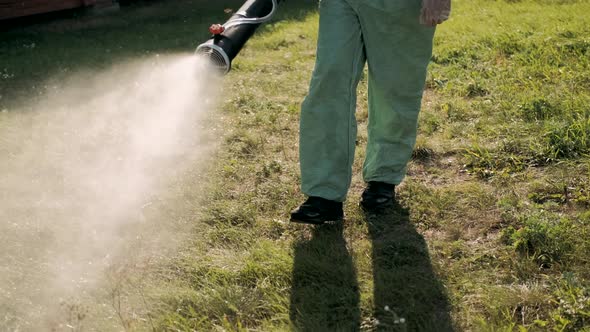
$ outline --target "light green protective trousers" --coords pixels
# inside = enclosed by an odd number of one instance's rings
[[[363,171],[363,180],[399,184],[402,180],[416,140],[418,118],[428,63],[432,52],[432,42],[435,28],[424,26],[419,23],[421,0],[320,0],[320,21],[316,63],[310,85],[309,93],[302,104],[300,124],[300,151],[301,185],[304,194],[337,201],[345,201],[352,176],[352,165],[355,153],[357,126],[355,115],[356,105],[356,90],[366,61],[369,69],[368,141]]]

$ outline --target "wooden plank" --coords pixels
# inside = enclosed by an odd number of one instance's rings
[[[54,7],[57,9],[63,8],[64,6],[68,6],[72,5],[81,6],[84,2],[81,0],[0,0],[0,8],[11,8],[15,9],[24,8],[31,8],[42,7],[49,8]]]
[[[0,8],[0,19],[25,16],[54,11],[74,8],[82,6],[81,0],[23,0],[18,1],[10,0],[12,1],[0,0],[1,1],[7,1]]]
[[[75,8],[81,6],[80,0],[65,0],[55,1],[51,3],[48,3],[44,1],[31,1],[22,1],[18,3],[11,7],[5,8],[0,8],[0,19],[32,15],[50,12],[59,10]]]
[[[0,20],[4,19],[20,17],[50,12],[87,6],[99,5],[103,6],[112,4],[112,0],[0,0]]]

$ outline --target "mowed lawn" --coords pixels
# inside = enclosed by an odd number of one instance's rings
[[[141,310],[114,308],[126,330],[203,331],[590,331],[590,15],[590,1],[512,1],[454,0],[452,19],[438,28],[421,115],[418,141],[405,182],[397,189],[398,207],[383,216],[364,215],[356,205],[364,184],[360,175],[366,141],[367,103],[366,74],[360,84],[357,114],[359,133],[353,183],[345,206],[346,220],[342,226],[314,227],[288,224],[288,213],[305,199],[299,190],[298,143],[299,105],[305,96],[314,63],[318,16],[315,2],[286,1],[274,22],[263,26],[234,62],[233,71],[226,77],[217,117],[225,129],[214,163],[206,171],[206,199],[195,201],[183,216],[194,223],[194,235],[168,263],[150,267],[141,277],[126,279],[126,297],[141,287]],[[104,15],[101,22],[71,32],[34,26],[1,33],[0,44],[0,110],[15,108],[34,82],[63,74],[64,60],[75,65],[67,70],[97,69],[128,58],[162,52],[188,52],[208,34],[200,32],[211,22],[224,20],[223,8],[237,8],[242,1],[207,2],[208,11],[188,10],[200,2],[170,1],[127,12]],[[192,187],[183,188],[189,198]]]

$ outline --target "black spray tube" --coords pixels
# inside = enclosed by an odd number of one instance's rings
[[[251,36],[261,24],[267,21],[274,15],[277,4],[282,0],[249,0],[223,25],[212,25],[210,30],[214,37],[197,47],[196,54],[208,58],[210,64],[223,73],[227,73],[231,68],[231,63]]]

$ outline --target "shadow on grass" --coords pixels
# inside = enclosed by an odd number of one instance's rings
[[[408,210],[398,205],[386,213],[379,215],[364,214],[364,218],[367,223],[372,246],[373,280],[374,290],[373,297],[374,309],[372,321],[363,321],[363,329],[374,331],[434,331],[439,332],[454,331],[450,315],[450,306],[443,286],[434,273],[425,240],[416,230],[410,221]],[[314,229],[311,239],[298,242],[295,251],[291,300],[290,317],[296,328],[301,331],[356,331],[361,329],[361,322],[359,302],[360,295],[356,275],[356,271],[342,234],[342,226],[322,226]]]
[[[450,306],[442,284],[437,278],[432,268],[426,243],[424,239],[416,230],[410,221],[408,210],[398,205],[383,215],[365,214],[371,240],[373,244],[372,253],[374,288],[374,315],[380,322],[378,330],[389,331],[434,331],[441,332],[454,330],[449,313]]]
[[[295,252],[290,312],[290,319],[299,331],[354,331],[359,330],[360,324],[359,291],[355,269],[344,239],[342,225],[316,227],[314,230],[311,239],[301,241],[296,245]]]

